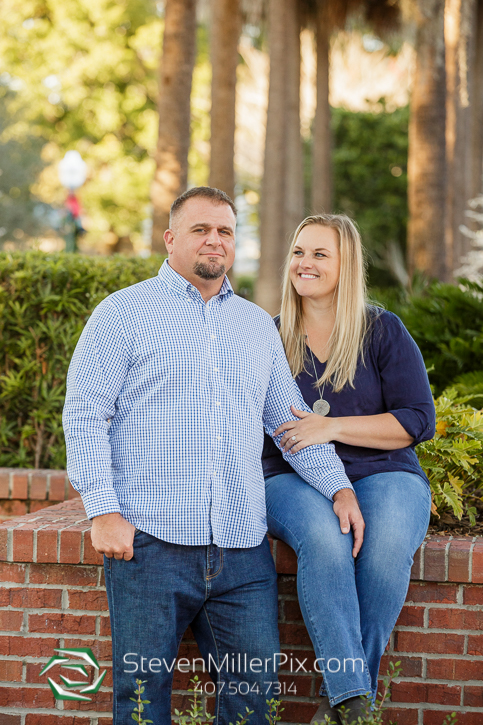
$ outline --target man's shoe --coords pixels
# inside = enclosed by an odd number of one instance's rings
[[[326,714],[329,718],[331,723],[335,723],[335,725],[340,725],[340,722],[338,714],[336,710],[330,706],[329,698],[325,696],[322,698],[318,709],[314,716],[310,722],[310,725],[325,725],[326,721]]]
[[[364,696],[358,696],[349,698],[338,704],[335,707],[339,717],[339,722],[343,725],[351,725],[358,722],[359,717],[363,720],[371,714],[370,700]]]

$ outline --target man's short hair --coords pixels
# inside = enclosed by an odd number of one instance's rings
[[[206,198],[216,204],[226,204],[230,206],[236,218],[237,214],[236,206],[231,198],[223,191],[213,187],[201,186],[194,187],[181,194],[173,203],[170,209],[170,218],[169,222],[171,227],[174,218],[179,212],[185,203],[192,198]]]

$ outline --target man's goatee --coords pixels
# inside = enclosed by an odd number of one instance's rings
[[[225,266],[214,261],[207,263],[197,262],[194,266],[193,270],[196,275],[203,279],[208,280],[217,279],[225,274]]]

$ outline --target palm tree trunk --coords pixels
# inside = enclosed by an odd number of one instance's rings
[[[169,224],[169,209],[175,198],[187,189],[188,163],[188,153],[190,142],[190,99],[192,79],[196,50],[196,0],[166,0],[164,37],[160,73],[159,122],[159,131],[156,155],[156,168],[151,195],[153,206],[152,250],[161,253],[165,251],[163,235]]]
[[[268,11],[268,39],[270,59],[270,77],[266,132],[264,170],[261,193],[261,249],[259,273],[256,289],[256,302],[271,314],[275,314],[279,311],[280,295],[280,271],[286,248],[284,239],[285,161],[285,144],[286,138],[285,127],[286,95],[285,89],[286,73],[286,4],[288,0],[269,0]]]
[[[471,113],[471,139],[470,143],[471,151],[471,185],[470,198],[474,198],[482,192],[483,188],[482,178],[483,172],[483,0],[477,0],[477,5],[475,13],[474,50],[472,69],[472,102],[470,107]]]
[[[447,268],[445,242],[446,155],[445,146],[446,95],[444,49],[444,3],[439,0],[417,0],[416,57],[416,67],[412,94],[409,130],[408,187],[409,218],[408,231],[408,251],[410,272],[417,270],[425,272],[428,276],[443,280],[447,278]]]
[[[211,48],[212,64],[211,148],[211,158],[209,184],[224,191],[233,199],[235,192],[234,152],[235,130],[236,78],[238,60],[238,43],[241,27],[240,0],[212,0]]]
[[[303,151],[300,121],[300,93],[301,59],[300,36],[301,24],[299,0],[286,0],[286,139],[285,149],[286,153],[285,204],[284,232],[280,251],[281,255],[280,261],[282,265],[288,248],[288,243],[295,230],[304,217],[304,184]]]
[[[312,189],[311,204],[313,213],[330,212],[332,205],[332,169],[331,148],[332,144],[331,131],[331,115],[329,101],[329,65],[330,43],[330,30],[326,0],[321,0],[317,7],[316,30],[316,86],[317,104],[313,124],[312,180]]]
[[[465,220],[465,210],[471,194],[472,168],[470,153],[471,149],[470,138],[471,129],[469,59],[473,44],[471,29],[475,6],[474,0],[447,0],[445,8],[445,26],[447,95],[446,108],[447,114],[446,137],[447,172],[446,219],[446,233],[445,237],[448,273],[450,279],[454,270],[460,266],[460,260],[467,250],[469,240],[458,230]]]

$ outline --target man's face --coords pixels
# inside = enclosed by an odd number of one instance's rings
[[[170,265],[187,280],[192,281],[196,278],[206,280],[214,280],[223,276],[233,264],[235,253],[235,216],[229,205],[224,203],[213,203],[210,199],[195,197],[186,201],[173,220],[171,229],[166,231],[164,237],[169,256]]]

